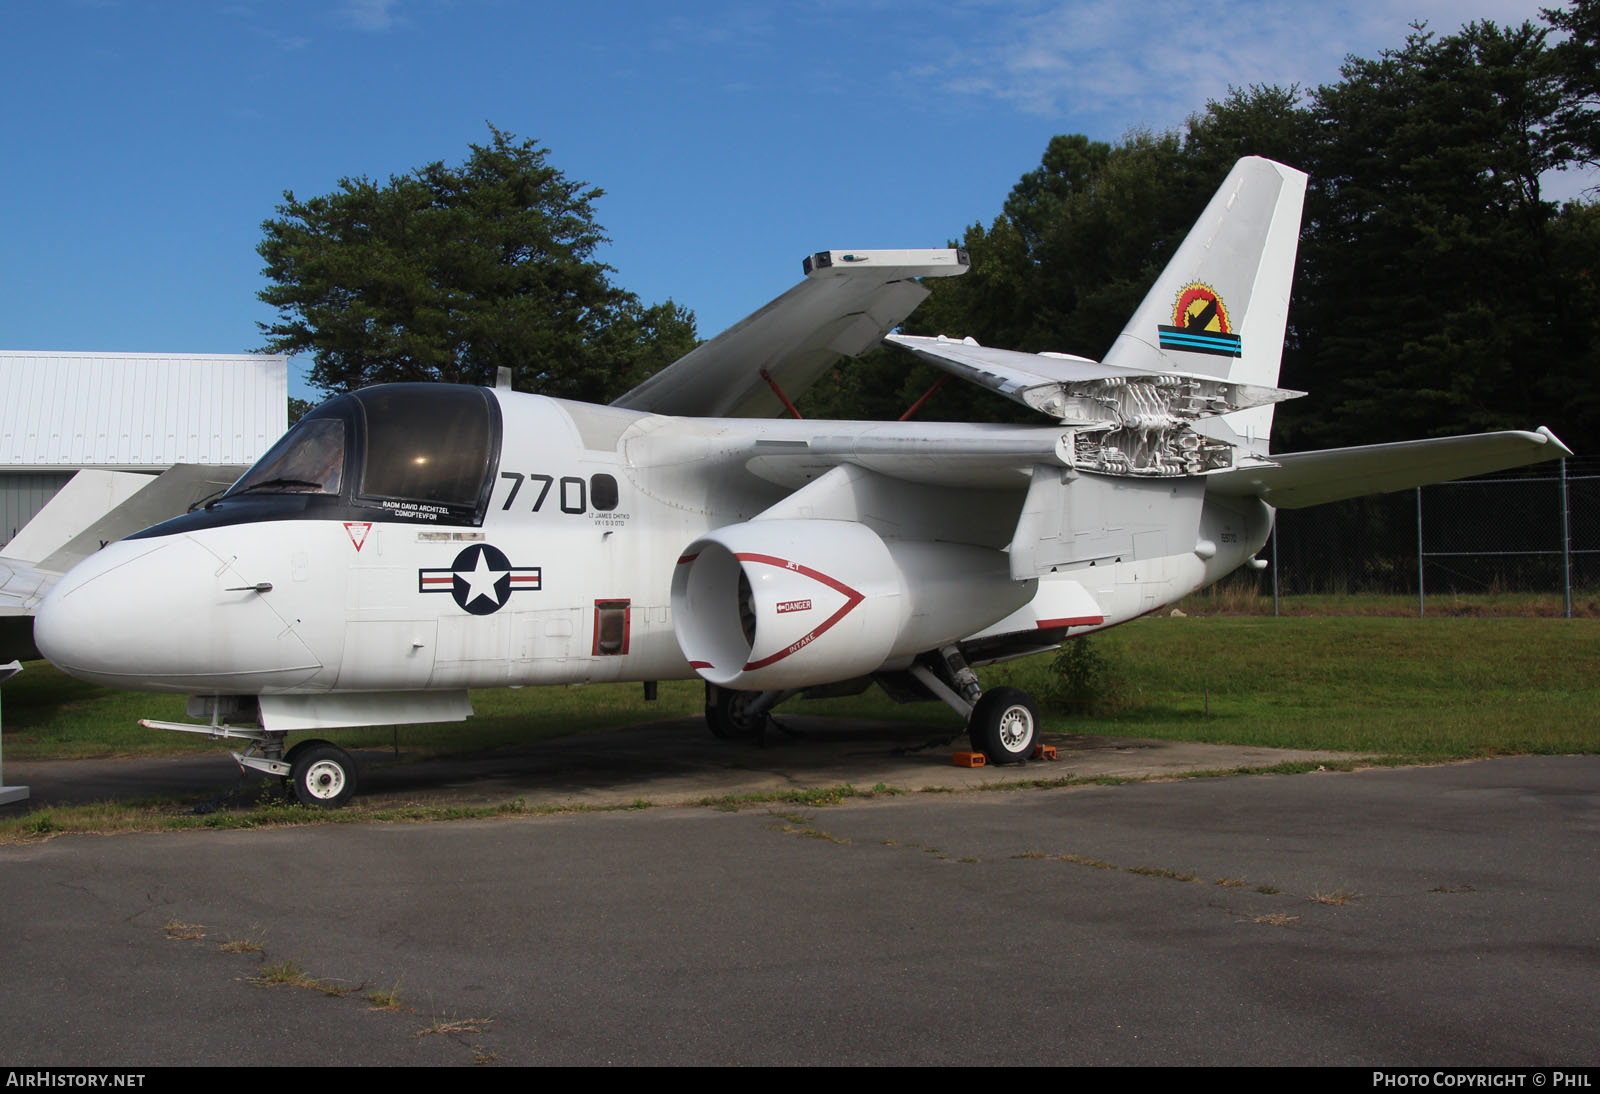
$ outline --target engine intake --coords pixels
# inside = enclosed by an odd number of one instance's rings
[[[693,542],[680,557],[672,588],[674,627],[681,649],[699,675],[715,685],[755,691],[812,686],[858,677],[971,634],[1009,614],[1032,598],[1035,581],[1012,581],[1006,556],[1001,551],[966,545],[885,539],[858,522],[828,520],[757,520],[716,530]]]

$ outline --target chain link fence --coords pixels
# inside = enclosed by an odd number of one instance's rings
[[[1281,598],[1308,595],[1368,594],[1415,597],[1419,615],[1427,615],[1429,600],[1445,597],[1542,594],[1559,601],[1561,613],[1569,616],[1600,594],[1600,457],[1576,457],[1553,464],[1299,510],[1279,510],[1274,536],[1263,553],[1272,564],[1260,573],[1247,571],[1239,577],[1273,598],[1275,615]]]

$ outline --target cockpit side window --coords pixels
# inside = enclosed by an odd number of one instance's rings
[[[318,417],[304,420],[291,430],[228,491],[229,497],[244,494],[339,494],[342,482],[345,453],[345,422],[335,417]]]
[[[367,389],[356,394],[365,411],[365,450],[359,494],[366,498],[398,499],[448,508],[451,512],[469,513],[479,507],[495,453],[493,421],[487,393],[480,389],[442,385],[400,384]]]

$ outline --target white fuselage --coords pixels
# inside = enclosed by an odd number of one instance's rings
[[[441,523],[425,504],[393,501],[367,519],[262,519],[182,530],[112,543],[68,574],[45,600],[36,623],[37,644],[51,660],[74,675],[110,686],[207,695],[272,695],[379,692],[695,677],[673,619],[673,580],[683,552],[698,537],[757,517],[841,460],[808,465],[803,455],[752,474],[757,458],[780,458],[820,430],[811,422],[677,419],[497,392],[503,423],[500,452],[481,526]],[[1199,536],[1214,552],[1188,550],[1040,576],[965,608],[959,636],[1032,632],[1067,618],[1074,633],[1119,623],[1170,602],[1236,568],[1260,547],[1270,527],[1270,509],[1254,502],[1204,508]],[[938,514],[941,504],[918,505],[912,537],[940,543],[966,523],[962,551],[990,553],[1000,568],[1028,482],[1025,470],[1009,469],[948,485],[968,511]],[[878,423],[825,423],[828,443],[884,452],[904,430]],[[909,472],[903,461],[896,470],[937,496],[944,473],[937,465]],[[897,657],[856,665],[835,679],[905,664]],[[789,596],[778,611],[809,611],[811,598]],[[990,436],[979,427],[945,426],[952,436]],[[1039,427],[1040,446],[1047,452],[1058,429]]]

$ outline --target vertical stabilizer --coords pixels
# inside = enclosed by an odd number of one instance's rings
[[[1307,175],[1259,156],[1239,160],[1104,359],[1105,364],[1154,373],[1173,371],[1210,375],[1240,383],[1271,387],[1277,385]],[[1265,454],[1274,408],[1270,403],[1227,414],[1222,419],[1256,452]]]

